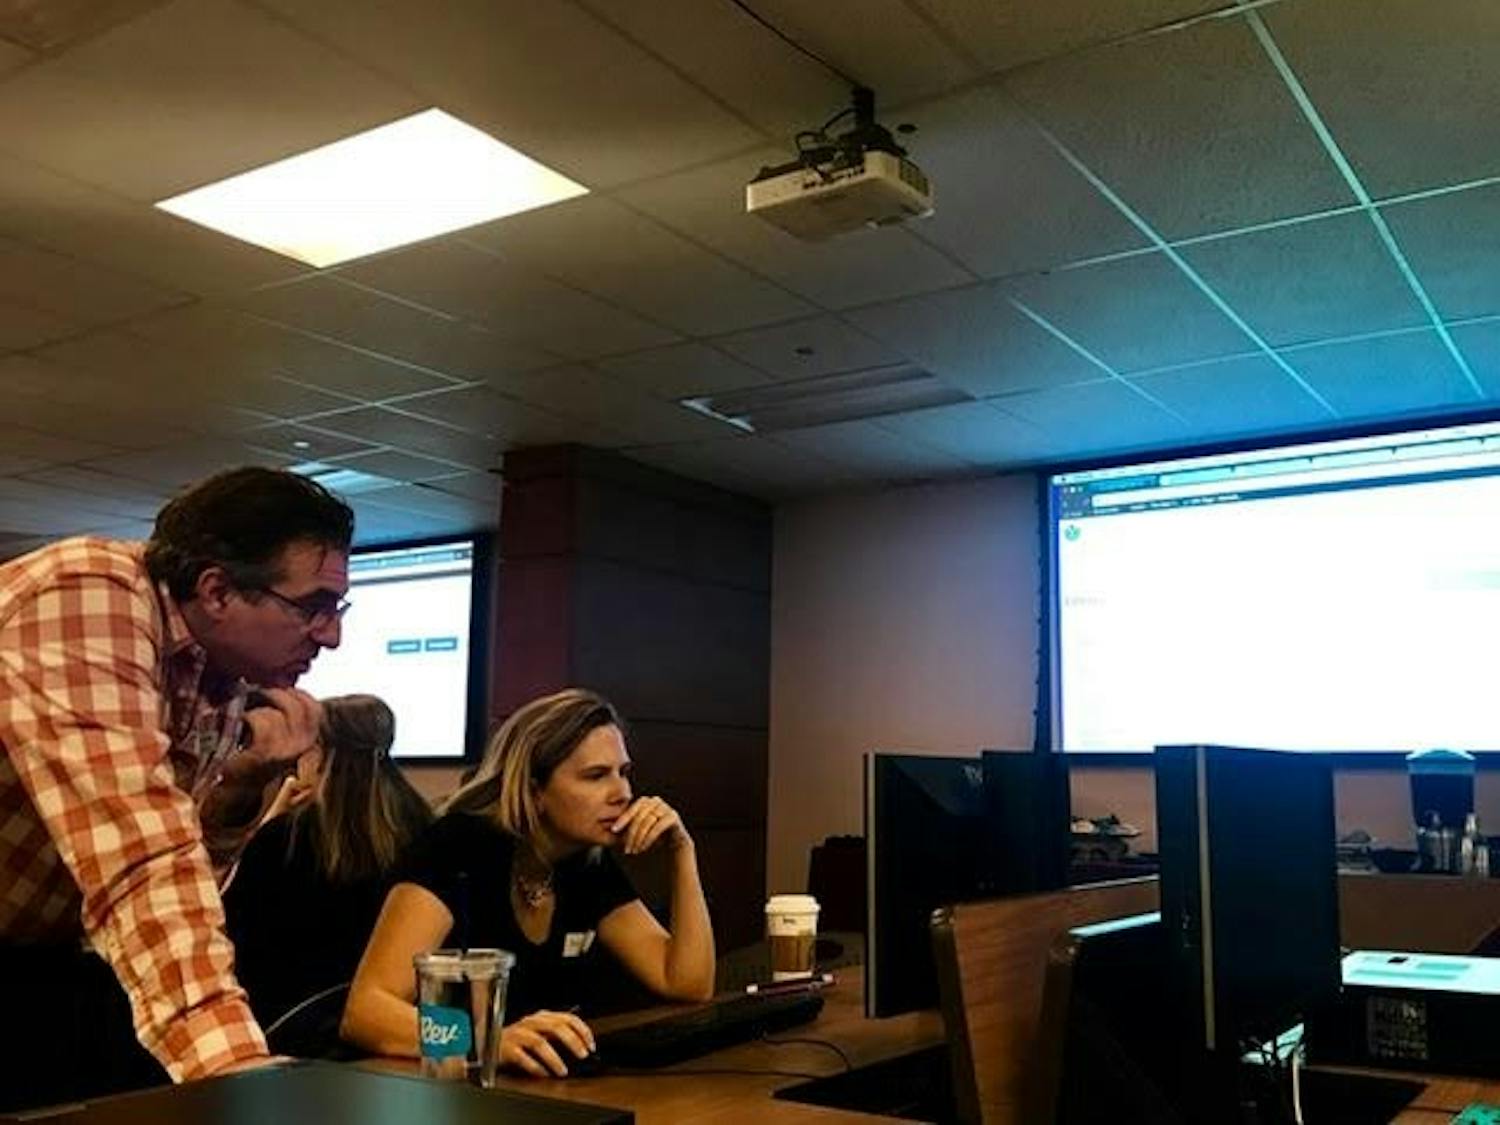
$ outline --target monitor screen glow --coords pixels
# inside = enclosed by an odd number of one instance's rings
[[[343,621],[340,648],[323,652],[297,686],[319,697],[358,693],[378,695],[390,705],[398,720],[392,756],[408,760],[461,759],[469,721],[471,649],[475,582],[475,541],[467,539],[429,545],[356,551],[350,556],[350,609]]]
[[[1493,706],[1494,638],[1500,634],[1500,424],[1492,421],[1052,475],[1049,481],[1052,747],[1070,751],[1148,751],[1158,744],[1207,743],[1324,751],[1500,748],[1500,709]]]

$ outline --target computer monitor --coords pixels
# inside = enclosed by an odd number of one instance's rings
[[[1424,1089],[1426,1083],[1366,1074],[1302,1073],[1299,1119],[1284,1067],[1266,1066],[1259,1051],[1241,1057],[1205,1054],[1197,1037],[1184,1027],[1172,995],[1168,955],[1169,938],[1157,912],[1079,927],[1062,935],[1049,950],[1036,1050],[1024,1092],[1025,1120],[1077,1125],[1106,1121],[1114,1125],[1196,1125],[1201,1122],[1257,1121],[1266,1125],[1292,1125],[1293,1120],[1371,1125],[1391,1121]]]
[[[1168,941],[1168,973],[1189,1031],[1207,1052],[1237,1055],[1247,1042],[1265,1042],[1336,998],[1340,985],[1340,941],[1332,769],[1325,757],[1289,752],[1206,746],[1159,747],[1155,754],[1158,843],[1161,863],[1161,908]]]
[[[485,537],[467,537],[357,549],[350,555],[350,612],[344,617],[340,648],[322,653],[297,686],[320,697],[354,693],[377,694],[390,705],[397,719],[392,756],[405,762],[458,762],[478,755],[487,724],[488,542]]]
[[[1068,811],[1066,764],[1060,755],[986,751],[981,757],[948,757],[875,753],[865,757],[865,834],[867,854],[866,1013],[877,1018],[936,1005],[938,996],[930,923],[933,911],[945,905],[1004,895],[1055,889],[1065,884]]]

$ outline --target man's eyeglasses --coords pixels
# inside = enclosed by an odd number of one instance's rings
[[[342,619],[352,604],[347,600],[328,597],[316,597],[305,600],[297,600],[287,597],[268,587],[258,587],[259,592],[270,596],[297,615],[308,629],[324,627]]]

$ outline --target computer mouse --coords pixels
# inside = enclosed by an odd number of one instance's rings
[[[592,1052],[584,1057],[574,1057],[565,1059],[568,1070],[568,1078],[584,1078],[593,1077],[599,1074],[605,1069],[605,1065],[597,1052]]]

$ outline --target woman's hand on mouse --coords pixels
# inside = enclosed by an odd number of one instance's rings
[[[540,1010],[502,1028],[499,1052],[500,1063],[536,1077],[565,1077],[569,1073],[565,1059],[579,1059],[592,1054],[595,1049],[594,1035],[587,1024],[575,1013]]]

